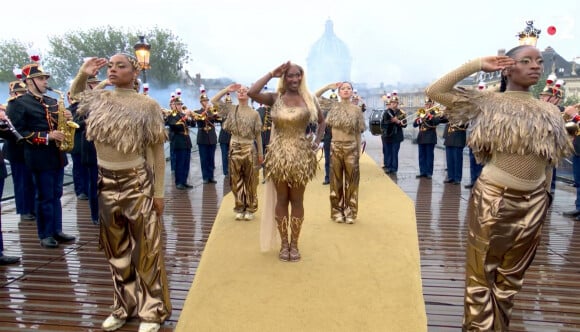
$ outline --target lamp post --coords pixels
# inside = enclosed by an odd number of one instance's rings
[[[536,46],[537,41],[541,32],[541,30],[537,29],[533,26],[533,20],[528,20],[530,21],[526,21],[526,27],[520,32],[516,35],[518,38],[520,46],[521,45],[529,45]]]
[[[150,52],[151,46],[145,40],[145,36],[139,36],[139,42],[134,45],[135,54],[137,58],[138,63],[140,64],[143,75],[143,84],[147,83],[146,72],[147,69],[150,69]]]

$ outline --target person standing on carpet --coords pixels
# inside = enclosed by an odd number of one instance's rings
[[[289,61],[282,64],[259,79],[248,89],[248,96],[257,102],[266,105],[272,106],[271,115],[273,124],[271,140],[265,158],[266,179],[275,186],[275,195],[276,199],[274,214],[281,240],[281,247],[278,258],[283,261],[299,261],[301,257],[297,244],[304,217],[304,208],[303,203],[306,184],[314,177],[318,165],[315,152],[322,139],[325,127],[324,118],[316,100],[308,90],[304,71],[302,67]],[[279,76],[277,93],[261,92],[268,81]],[[307,139],[306,130],[310,123],[318,123],[314,142]],[[291,232],[289,243],[288,239],[288,227],[289,223]],[[288,210],[290,205],[290,215]]]
[[[364,117],[360,107],[352,102],[353,94],[353,88],[350,82],[330,83],[317,92],[317,96],[330,89],[337,89],[341,101],[332,103],[326,117],[326,124],[332,128],[332,138],[330,146],[330,189],[331,219],[338,223],[353,224],[357,218],[358,206],[358,193],[360,177],[360,170],[359,163],[361,147],[361,134],[366,129]]]
[[[468,123],[471,129],[468,142],[479,162],[485,165],[472,190],[469,202],[470,208],[467,248],[465,296],[463,323],[463,331],[508,331],[514,296],[521,290],[525,272],[532,262],[539,244],[542,227],[548,209],[551,203],[550,184],[552,167],[574,151],[565,129],[564,121],[557,107],[534,98],[529,88],[537,83],[543,72],[543,61],[540,51],[533,46],[523,45],[514,48],[504,55],[483,57],[469,62],[442,77],[427,88],[426,93],[429,97],[447,107],[446,112],[451,122]],[[490,72],[501,71],[501,84],[499,92],[467,91],[453,88],[459,81],[479,71]]]
[[[161,240],[162,227],[161,218],[164,208],[164,179],[165,167],[164,144],[167,138],[160,105],[153,99],[136,91],[133,86],[140,73],[140,66],[136,58],[129,54],[119,53],[109,59],[91,58],[83,63],[75,79],[85,82],[90,75],[94,75],[103,66],[108,65],[107,75],[109,83],[114,86],[115,90],[87,90],[80,95],[78,111],[80,116],[86,116],[86,138],[95,143],[99,170],[99,201],[100,243],[108,260],[114,285],[113,311],[101,325],[104,331],[114,331],[122,327],[128,318],[139,317],[140,321],[139,332],[157,332],[164,321],[170,317],[172,309],[170,301]]]
[[[253,220],[258,207],[257,187],[258,183],[258,170],[263,161],[262,138],[262,124],[259,113],[254,110],[249,104],[249,98],[247,94],[248,88],[239,84],[234,83],[219,91],[210,101],[218,111],[218,116],[225,119],[222,128],[231,134],[230,146],[228,155],[231,189],[235,199],[234,211],[236,220]],[[221,98],[231,92],[237,92],[238,105],[221,101]]]

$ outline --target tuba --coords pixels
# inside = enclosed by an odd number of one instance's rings
[[[57,145],[61,151],[65,152],[69,152],[73,150],[74,144],[74,139],[75,131],[79,128],[78,124],[72,121],[66,120],[65,115],[66,108],[64,104],[64,94],[60,91],[49,87],[47,90],[54,92],[59,94],[58,105],[58,113],[57,130],[62,132],[65,136],[62,142],[57,142]]]

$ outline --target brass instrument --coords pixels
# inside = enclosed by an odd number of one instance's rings
[[[565,128],[567,132],[570,136],[575,136],[580,134],[580,127],[577,122],[572,121],[573,119],[568,115],[566,113],[562,113],[563,118],[566,122],[565,124]],[[580,104],[575,104],[577,105],[572,105],[578,110],[578,114],[580,114]]]
[[[64,96],[63,92],[49,87],[47,90],[57,93],[59,95],[57,115],[58,115],[57,126],[57,130],[62,132],[64,134],[64,138],[61,142],[57,142],[57,145],[61,151],[66,152],[70,152],[74,147],[74,139],[75,131],[79,128],[78,124],[70,120],[66,120],[65,115],[66,108],[64,102]]]
[[[262,131],[266,131],[271,130],[271,128],[272,122],[270,113],[271,111],[270,107],[264,106],[264,117],[262,127]]]
[[[426,109],[424,108],[422,108],[418,109],[416,113],[418,118],[423,118],[430,112],[435,116],[441,116],[443,115],[443,111],[441,110],[439,105],[436,105]]]
[[[402,125],[407,125],[407,114],[403,109],[399,109],[400,113],[400,114],[397,115],[397,119],[400,120]]]

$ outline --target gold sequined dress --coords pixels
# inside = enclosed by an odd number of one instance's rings
[[[275,183],[286,182],[290,187],[303,186],[314,177],[317,166],[316,153],[312,150],[311,143],[307,138],[305,133],[310,120],[310,113],[308,109],[304,107],[289,107],[285,105],[280,97],[279,97],[272,107],[271,114],[272,121],[274,125],[274,129],[265,159],[266,177]]]

